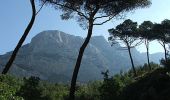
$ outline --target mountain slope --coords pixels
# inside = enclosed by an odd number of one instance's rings
[[[10,73],[14,74],[14,75],[22,77],[33,76],[37,76],[44,80],[48,80],[52,82],[69,82],[71,78],[73,70],[78,53],[79,48],[84,40],[83,38],[76,36],[70,35],[60,31],[50,30],[48,31],[44,31],[35,36],[31,41],[31,43],[24,45],[19,52],[15,61],[10,71]],[[117,44],[112,47],[110,45],[105,39],[103,36],[94,36],[96,37],[92,37],[91,41],[87,48],[83,57],[83,60],[81,65],[80,72],[78,77],[78,81],[83,82],[87,82],[87,81],[100,79],[102,78],[101,73],[102,71],[109,70],[111,74],[113,74],[118,73],[121,69],[126,70],[131,66],[129,57],[127,51],[118,50],[117,48],[121,48],[122,47],[118,44]],[[132,51],[133,58],[136,65],[144,64],[143,55],[139,53],[136,49],[134,49]],[[0,69],[1,71],[3,67],[2,67],[10,56],[11,52],[6,53],[8,54],[2,55],[0,57],[0,65],[1,65]]]

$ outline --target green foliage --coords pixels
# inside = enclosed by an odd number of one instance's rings
[[[0,100],[22,100],[22,97],[16,96],[15,97],[16,91],[16,89],[9,85],[4,83],[0,82]]]
[[[99,89],[100,93],[100,97],[101,99],[99,100],[113,100],[113,99],[117,100],[121,100],[121,93],[124,87],[132,82],[132,79],[128,76],[126,74],[122,75],[122,73],[114,75],[114,76],[109,78],[108,75],[108,71],[102,74],[104,74],[104,79],[103,83]]]
[[[93,81],[95,82],[90,82],[90,83],[79,86],[78,90],[76,92],[76,99],[79,100],[100,100],[100,93],[98,89],[99,89],[99,88],[102,84],[102,82],[100,81]]]
[[[159,85],[163,86],[166,81],[170,82],[170,80],[167,76],[163,70],[157,70],[159,67],[160,69],[159,65],[152,63],[149,64],[152,66],[152,71],[149,71],[147,64],[142,65],[144,66],[137,67],[138,78],[134,78],[132,74],[132,71],[124,72],[121,71],[120,73],[113,76],[109,76],[107,71],[102,73],[104,77],[102,81],[97,81],[91,82],[77,86],[76,91],[75,100],[134,100],[133,98],[130,98],[129,95],[136,98],[139,96],[137,95],[141,96],[140,94],[145,94],[144,91],[151,92],[147,90],[149,90],[153,83],[155,83],[155,86]],[[68,100],[69,86],[64,84],[58,84],[50,83],[43,81],[41,81],[38,77],[34,77],[19,79],[16,78],[8,75],[1,75],[0,78],[1,82],[0,83],[0,100],[52,100]],[[154,88],[160,90],[162,94],[165,95],[169,93],[164,93],[163,90],[162,90],[158,88]],[[161,75],[165,75],[163,77],[158,73],[164,73]],[[156,81],[155,81],[155,79],[160,81]],[[142,85],[146,83],[147,85]],[[140,91],[138,93],[138,90],[142,90]],[[140,100],[139,98],[135,100]],[[159,82],[163,82],[159,84]],[[137,94],[136,96],[135,94],[136,92]]]
[[[140,37],[142,37],[144,39],[148,40],[148,41],[153,39],[154,34],[153,34],[152,30],[153,26],[153,23],[150,21],[145,21],[140,25],[139,26],[139,31],[140,35],[139,33]]]
[[[43,1],[47,1],[47,4],[51,5],[58,10],[60,10],[64,13],[62,15],[61,13],[61,18],[65,20],[67,20],[71,18],[76,18],[77,21],[81,23],[82,22],[86,22],[90,19],[93,18],[93,20],[100,19],[106,17],[111,17],[120,16],[126,12],[128,12],[135,9],[142,8],[149,6],[151,3],[151,1],[149,0],[39,0],[43,3],[45,2]],[[113,18],[108,18],[111,19]],[[97,14],[99,15],[96,15]]]
[[[132,20],[128,19],[126,20],[122,23],[118,25],[117,25],[115,29],[113,28],[108,30],[110,34],[109,40],[111,41],[116,40],[123,40],[121,41],[125,42],[125,44],[126,46],[126,42],[132,42],[133,43],[136,39],[136,38],[138,35],[137,26],[137,22],[133,22]],[[129,44],[130,46],[133,44]]]
[[[153,29],[154,35],[155,33],[154,38],[157,39],[159,41],[166,43],[169,43],[170,41],[170,37],[169,39],[170,35],[170,20],[166,19],[164,20],[159,24],[157,23],[154,24]]]
[[[26,79],[28,78],[24,78],[24,83],[21,87],[17,94],[18,95],[22,97],[26,100],[42,100],[41,95],[42,89],[40,89],[39,84],[40,79],[37,77],[29,77],[31,78]]]
[[[40,81],[40,79],[36,77],[24,78],[23,80],[19,79],[21,80],[16,81],[15,77],[3,76],[5,77],[1,77],[1,80],[4,80],[0,83],[1,91],[3,87],[3,93],[0,94],[2,100],[9,100],[12,98],[15,100],[22,100],[20,99],[29,100],[66,100],[66,99],[68,96],[69,89],[68,85],[60,84],[56,84],[44,82],[45,81]],[[123,87],[128,83],[130,83],[130,78],[126,76],[115,75],[114,78],[105,78],[103,82],[102,81],[98,81],[90,82],[86,84],[80,85],[77,87],[76,96],[76,100],[101,100],[101,98],[105,98],[107,97],[102,97],[102,95],[105,96],[109,96],[107,95],[103,95],[105,91],[106,92],[108,93],[112,91],[110,90],[112,89],[107,90],[106,86],[109,85],[109,87],[113,87],[117,89],[116,90],[111,92],[113,93],[114,95],[114,92],[119,93],[120,95],[120,91],[118,92],[116,92],[117,90],[122,90]],[[13,81],[14,84],[13,85],[11,81]],[[15,88],[13,87],[17,87],[17,89]],[[114,84],[109,84],[112,83]]]
[[[42,81],[37,77],[34,77],[19,79],[9,75],[1,75],[0,78],[0,100],[34,100],[65,100],[65,98],[68,94],[68,86],[63,84],[55,84],[49,83]]]
[[[19,90],[21,83],[21,81],[20,80],[9,75],[0,75],[0,100],[22,100],[22,97],[16,96],[16,92]]]
[[[41,82],[40,87],[42,87],[42,97],[46,99],[44,100],[65,100],[66,96],[67,98],[69,88],[68,87],[67,85],[61,84],[54,84]]]

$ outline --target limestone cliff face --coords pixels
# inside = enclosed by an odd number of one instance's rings
[[[71,79],[72,74],[73,70],[75,64],[79,49],[84,40],[82,37],[74,36],[60,31],[54,30],[47,30],[49,31],[44,31],[35,36],[30,43],[23,46],[22,47],[14,63],[10,72],[11,73],[17,76],[25,77],[30,76],[37,76],[44,80],[48,80],[52,82],[69,82]],[[108,69],[109,70],[111,74],[117,73],[122,69],[126,70],[127,69],[131,66],[129,58],[127,51],[122,51],[117,48],[121,48],[122,47],[118,44],[117,44],[112,47],[110,45],[105,39],[103,36],[93,36],[90,43],[85,51],[78,78],[78,81],[83,82],[88,82],[86,81],[101,79],[102,77],[101,72],[106,70]],[[143,59],[142,61],[143,56],[135,49],[134,48],[132,55],[135,54],[134,57],[134,61],[136,65],[144,63]],[[0,57],[0,70],[2,70],[4,64],[5,64],[11,53],[11,52],[6,53],[8,54],[2,55]]]

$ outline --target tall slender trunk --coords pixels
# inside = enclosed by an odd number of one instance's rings
[[[145,40],[145,44],[147,52],[147,59],[149,70],[151,71],[150,59],[149,54],[149,41],[147,40]]]
[[[133,60],[131,53],[131,49],[129,45],[128,44],[127,42],[128,51],[130,58],[132,66],[132,67],[134,74],[135,78],[137,75],[136,71]]]
[[[163,46],[164,50],[165,61],[167,62],[167,53],[166,46],[165,42],[163,42]]]
[[[26,28],[24,33],[20,39],[17,45],[12,54],[5,67],[2,72],[2,74],[6,74],[9,70],[15,59],[18,52],[26,38],[31,29],[33,25],[35,20],[36,12],[35,4],[34,0],[30,0],[30,1],[32,8],[32,16],[31,20],[28,25],[27,28]]]
[[[92,34],[93,26],[93,21],[89,21],[89,25],[88,32],[87,36],[83,44],[80,48],[78,56],[74,70],[71,82],[71,84],[69,96],[69,100],[74,100],[75,98],[75,88],[78,74],[81,63],[85,48],[86,48],[90,40]]]

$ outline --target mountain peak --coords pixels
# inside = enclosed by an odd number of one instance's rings
[[[32,40],[33,42],[36,41],[36,42],[42,40],[42,39],[47,41],[48,40],[55,40],[57,42],[63,42],[63,35],[68,35],[66,33],[56,30],[46,30],[48,31],[43,31],[36,35]]]
[[[76,37],[80,39],[81,38],[82,40],[82,37],[78,36],[76,36],[69,34],[66,33],[58,30],[46,30],[44,31],[43,31],[38,34],[34,37],[33,36],[32,42],[36,41],[37,42],[39,40],[43,40],[41,39],[45,40],[49,40],[52,41],[52,40],[58,43],[67,42],[68,42],[68,39],[71,38],[75,38]]]
[[[56,50],[57,52],[59,48],[75,48],[79,47],[79,44],[77,43],[82,43],[83,39],[84,38],[68,34],[61,31],[55,30],[45,30],[47,31],[43,31],[38,34],[34,37],[32,39],[30,45],[31,50],[34,52],[38,52],[42,51],[40,52],[52,53],[56,53]]]

